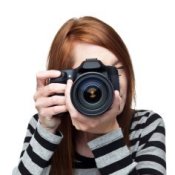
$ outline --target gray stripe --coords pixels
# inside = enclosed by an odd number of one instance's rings
[[[164,125],[161,118],[160,118],[156,120],[149,125],[145,128],[136,130],[130,133],[130,139],[139,138],[140,136],[141,133],[143,138],[144,135],[145,136],[153,131],[154,131],[157,126],[164,126]]]
[[[150,141],[162,141],[160,142],[165,143],[165,135],[161,133],[154,133],[149,140]]]
[[[32,119],[30,120],[30,124],[35,130],[37,126],[37,122],[33,116]]]
[[[45,168],[44,168],[42,173],[40,174],[43,175],[49,175],[50,169],[52,167],[49,166]]]
[[[40,123],[38,122],[37,128],[38,132],[40,135],[42,137],[46,140],[50,142],[55,144],[59,144],[61,141],[63,137],[62,135],[61,137],[51,133],[52,132],[47,131],[46,129],[42,127]]]
[[[125,146],[121,148],[111,152],[96,159],[96,163],[97,163],[99,168],[103,168],[104,167],[120,160],[128,156],[130,153],[127,147]]]
[[[159,157],[163,159],[164,161],[165,159],[165,152],[163,150],[156,147],[150,147],[146,148],[137,153],[136,157],[137,156],[144,155],[154,155]]]
[[[117,140],[123,137],[123,135],[121,129],[122,128],[120,128],[116,130],[106,134],[93,140],[89,142],[88,143],[89,147],[93,150],[97,148],[103,147],[103,146],[113,142],[116,140]]]
[[[27,146],[28,148],[29,143],[25,143],[24,142],[22,151],[26,150]]]
[[[154,162],[148,161],[142,161],[141,163],[140,161],[138,165],[137,166],[138,171],[139,169],[143,169],[148,167],[159,171],[163,173],[165,175],[166,175],[166,171],[164,167],[160,164]]]
[[[53,154],[53,152],[46,149],[41,145],[39,144],[37,140],[33,137],[32,138],[32,139],[30,143],[30,144],[32,147],[34,152],[38,155],[43,159],[47,161],[50,159]]]
[[[137,163],[133,162],[133,163],[122,169],[118,171],[111,174],[109,175],[127,175],[136,167]]]
[[[18,169],[19,168],[15,167],[12,172],[12,175],[21,175],[21,174]]]
[[[74,170],[74,173],[72,174],[77,175],[100,175],[99,171],[95,168],[91,168],[93,169],[78,169]]]
[[[41,173],[43,169],[43,168],[40,167],[31,160],[26,151],[23,156],[22,161],[24,165],[28,170],[31,174],[41,174]]]
[[[157,126],[164,126],[160,124],[163,122],[162,121],[162,119],[158,119],[156,120],[149,125],[144,129],[142,133],[142,137],[145,136],[150,133],[154,131],[156,127],[157,129]]]
[[[163,143],[164,145],[165,141],[165,135],[164,135],[160,133],[154,133],[149,140],[150,141],[159,141]],[[130,149],[132,153],[137,151],[137,153],[139,149],[140,150],[144,147],[146,143],[140,146],[139,147],[139,142],[136,143],[136,144],[130,147]],[[130,140],[132,139],[134,138],[130,138]]]
[[[146,122],[148,118],[148,116],[142,116],[142,118],[141,119],[137,121],[133,121],[132,124],[131,129],[134,129],[138,124],[142,124]]]

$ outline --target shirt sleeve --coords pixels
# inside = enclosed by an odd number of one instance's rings
[[[138,172],[141,174],[161,175],[165,175],[166,173],[166,156],[165,135],[165,127],[163,119],[157,114],[151,111],[144,123],[139,125],[132,129],[132,131],[142,130],[141,131],[141,132],[136,143],[138,143],[138,150],[133,153],[133,157],[138,163],[136,167]],[[137,139],[138,138],[134,139],[137,140]]]
[[[94,154],[97,167],[102,175],[114,174],[115,175],[126,175],[130,172],[135,168],[136,164],[137,163],[132,160],[132,157],[128,148],[124,143],[123,139],[123,135],[121,129],[117,129],[117,130],[102,136],[94,140],[89,142],[88,144]]]
[[[37,115],[34,115],[30,121],[28,125],[26,136],[24,140],[23,147],[21,154],[20,159],[18,166],[14,168],[12,175],[41,175],[45,169],[45,168],[49,167],[51,158],[57,146],[61,141],[63,137],[61,133],[59,132],[56,134],[52,134],[42,127],[38,121],[38,119]]]
[[[124,142],[123,134],[121,129],[116,130],[99,137],[89,142],[88,144],[94,155],[97,167],[102,175],[109,175],[107,174],[116,175],[166,175],[165,150],[165,130],[163,121],[161,117],[156,114],[152,114],[154,115],[149,116],[147,120],[143,123],[135,126],[135,135],[138,135],[137,142],[134,141],[135,145],[134,146],[138,148],[133,153]]]

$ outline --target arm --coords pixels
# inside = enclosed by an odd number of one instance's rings
[[[26,136],[24,140],[23,148],[21,153],[20,160],[18,165],[13,171],[13,175],[28,175],[32,174],[37,175],[41,175],[45,168],[49,166],[50,162],[50,160],[57,146],[60,142],[62,138],[62,136],[60,133],[54,134],[51,133],[42,127],[38,121],[38,117],[36,114],[29,122]]]
[[[56,83],[48,84],[48,79],[53,78],[60,76],[61,72],[54,70],[44,71],[40,72],[36,75],[37,85],[36,91],[34,95],[35,106],[39,114],[33,116],[29,123],[26,136],[24,142],[23,148],[20,161],[17,167],[13,170],[13,175],[28,175],[32,174],[35,175],[48,174],[48,170],[46,174],[46,169],[50,165],[50,160],[57,146],[61,141],[63,137],[61,133],[57,133],[57,129],[61,123],[61,119],[59,117],[55,117],[55,115],[67,111],[65,103],[65,96],[53,95],[54,94],[59,94],[63,93],[66,85]]]
[[[134,131],[138,132],[136,133],[142,132],[139,134],[134,134],[139,136],[138,138],[134,138],[134,140],[138,140],[132,147],[140,143],[135,152],[131,152],[129,148],[125,144],[123,139],[123,135],[121,129],[118,129],[114,131],[100,137],[90,142],[89,141],[89,146],[94,154],[97,166],[102,175],[110,174],[117,175],[128,175],[126,174],[135,175],[149,174],[152,175],[162,175],[166,174],[165,151],[165,138],[164,125],[162,119],[157,114],[153,114],[147,118],[146,122],[142,123],[143,124],[136,125],[134,129],[139,129]]]
[[[138,149],[133,154],[134,159],[138,162],[138,163],[137,167],[136,167],[140,174],[148,174],[161,175],[165,175],[166,173],[166,157],[165,138],[165,128],[164,123],[162,119],[158,114],[151,112],[150,112],[149,116],[148,116],[146,121],[141,125],[140,126],[140,130],[142,131],[139,138],[140,139]]]
[[[133,162],[132,157],[129,150],[125,144],[124,145],[123,136],[121,129],[118,129],[114,131],[100,137],[94,140],[89,142],[88,144],[94,154],[97,167],[102,175],[105,175],[115,173],[115,175],[126,175],[134,169],[136,165],[136,162]]]

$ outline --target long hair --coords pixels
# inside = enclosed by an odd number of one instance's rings
[[[86,16],[79,18],[73,18],[67,21],[60,29],[57,33],[52,43],[48,57],[48,69],[54,69],[59,70],[72,68],[74,62],[72,58],[71,53],[72,48],[75,41],[79,41],[100,46],[101,46],[111,51],[118,59],[123,64],[126,75],[127,81],[127,93],[126,102],[123,110],[121,114],[117,118],[119,124],[124,134],[124,138],[127,145],[129,145],[129,131],[132,115],[132,111],[131,107],[132,105],[132,101],[135,95],[135,82],[133,68],[129,53],[124,43],[121,38],[113,28],[99,19],[92,17]],[[72,124],[68,113],[66,113],[62,118],[61,126],[59,128],[64,136],[63,140],[59,145],[53,156],[51,164],[51,170],[50,175],[72,175],[73,165],[73,160],[75,148],[75,140],[74,142],[75,134],[75,129]]]

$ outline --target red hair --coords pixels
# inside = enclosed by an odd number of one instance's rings
[[[67,21],[61,28],[56,35],[51,46],[50,51],[48,57],[48,69],[53,69],[60,70],[69,68],[72,68],[73,64],[73,60],[71,54],[72,47],[75,41],[79,41],[104,47],[112,52],[121,62],[124,67],[126,75],[127,81],[127,94],[125,106],[121,114],[117,118],[119,124],[123,131],[126,144],[129,145],[129,132],[132,115],[132,108],[131,110],[132,101],[135,95],[135,82],[133,68],[129,53],[124,43],[121,38],[114,29],[102,21],[96,18],[87,16],[76,19],[78,18],[73,18]],[[51,165],[51,170],[50,174],[55,175],[72,175],[72,171],[73,159],[75,149],[74,145],[74,138],[75,130],[72,124],[70,119],[69,114],[62,114],[66,115],[59,128],[63,134],[64,138],[54,154]]]

